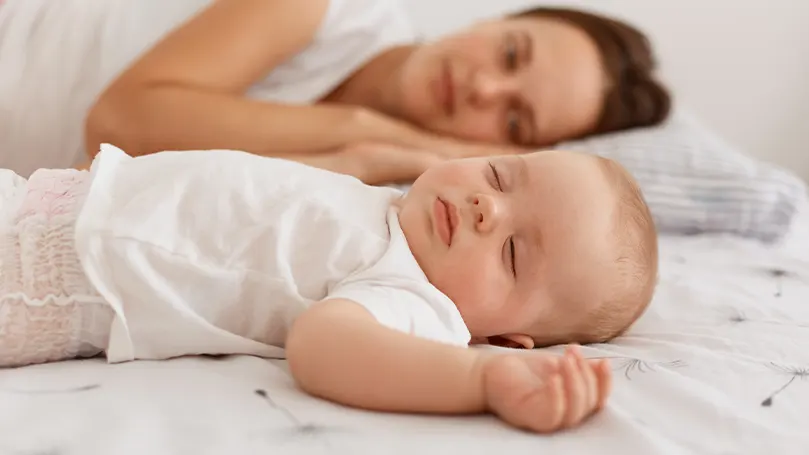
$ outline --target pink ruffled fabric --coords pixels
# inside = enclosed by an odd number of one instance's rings
[[[65,170],[41,170],[34,173],[21,190],[24,196],[4,194],[0,204],[19,204],[17,210],[3,210],[7,218],[0,221],[0,367],[20,366],[97,355],[106,348],[111,324],[114,313],[93,288],[84,274],[74,246],[74,225],[90,183],[90,175],[87,171]]]

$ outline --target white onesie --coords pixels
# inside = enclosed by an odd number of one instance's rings
[[[106,356],[112,362],[140,359],[160,359],[193,354],[246,354],[282,358],[285,339],[293,320],[315,302],[329,298],[351,299],[363,306],[384,325],[417,336],[466,347],[471,337],[454,303],[429,282],[407,246],[393,202],[403,195],[396,189],[367,186],[356,179],[292,162],[230,151],[168,152],[133,159],[114,147],[105,146],[92,165],[93,180],[76,226],[76,250],[90,281],[116,312]]]

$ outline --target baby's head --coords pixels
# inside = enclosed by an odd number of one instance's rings
[[[413,254],[431,282],[455,302],[475,342],[526,348],[572,342],[583,343],[604,342],[620,334],[642,314],[653,296],[657,272],[657,235],[652,217],[634,179],[619,165],[609,159],[567,152],[538,152],[538,153],[452,161],[431,168],[418,179],[401,203],[400,222]]]

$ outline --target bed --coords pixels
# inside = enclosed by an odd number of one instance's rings
[[[0,455],[57,454],[273,454],[370,453],[403,454],[453,453],[476,454],[507,453],[734,454],[809,454],[809,246],[809,211],[804,210],[790,237],[777,249],[731,236],[662,237],[661,242],[661,276],[658,294],[649,311],[627,335],[609,344],[584,348],[588,357],[609,357],[615,371],[615,392],[607,410],[578,429],[547,437],[532,435],[506,427],[490,416],[459,417],[455,418],[378,414],[349,409],[308,397],[295,389],[284,362],[247,357],[197,358],[109,365],[100,360],[87,360],[0,371]]]

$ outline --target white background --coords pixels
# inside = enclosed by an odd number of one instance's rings
[[[661,64],[663,78],[673,87],[677,102],[700,116],[703,121],[745,152],[787,167],[809,180],[809,0],[562,0],[543,4],[585,6],[629,20],[648,34],[656,47]],[[538,5],[537,0],[403,0],[408,6],[418,29],[428,38],[451,31],[478,19],[489,18],[507,11]]]

